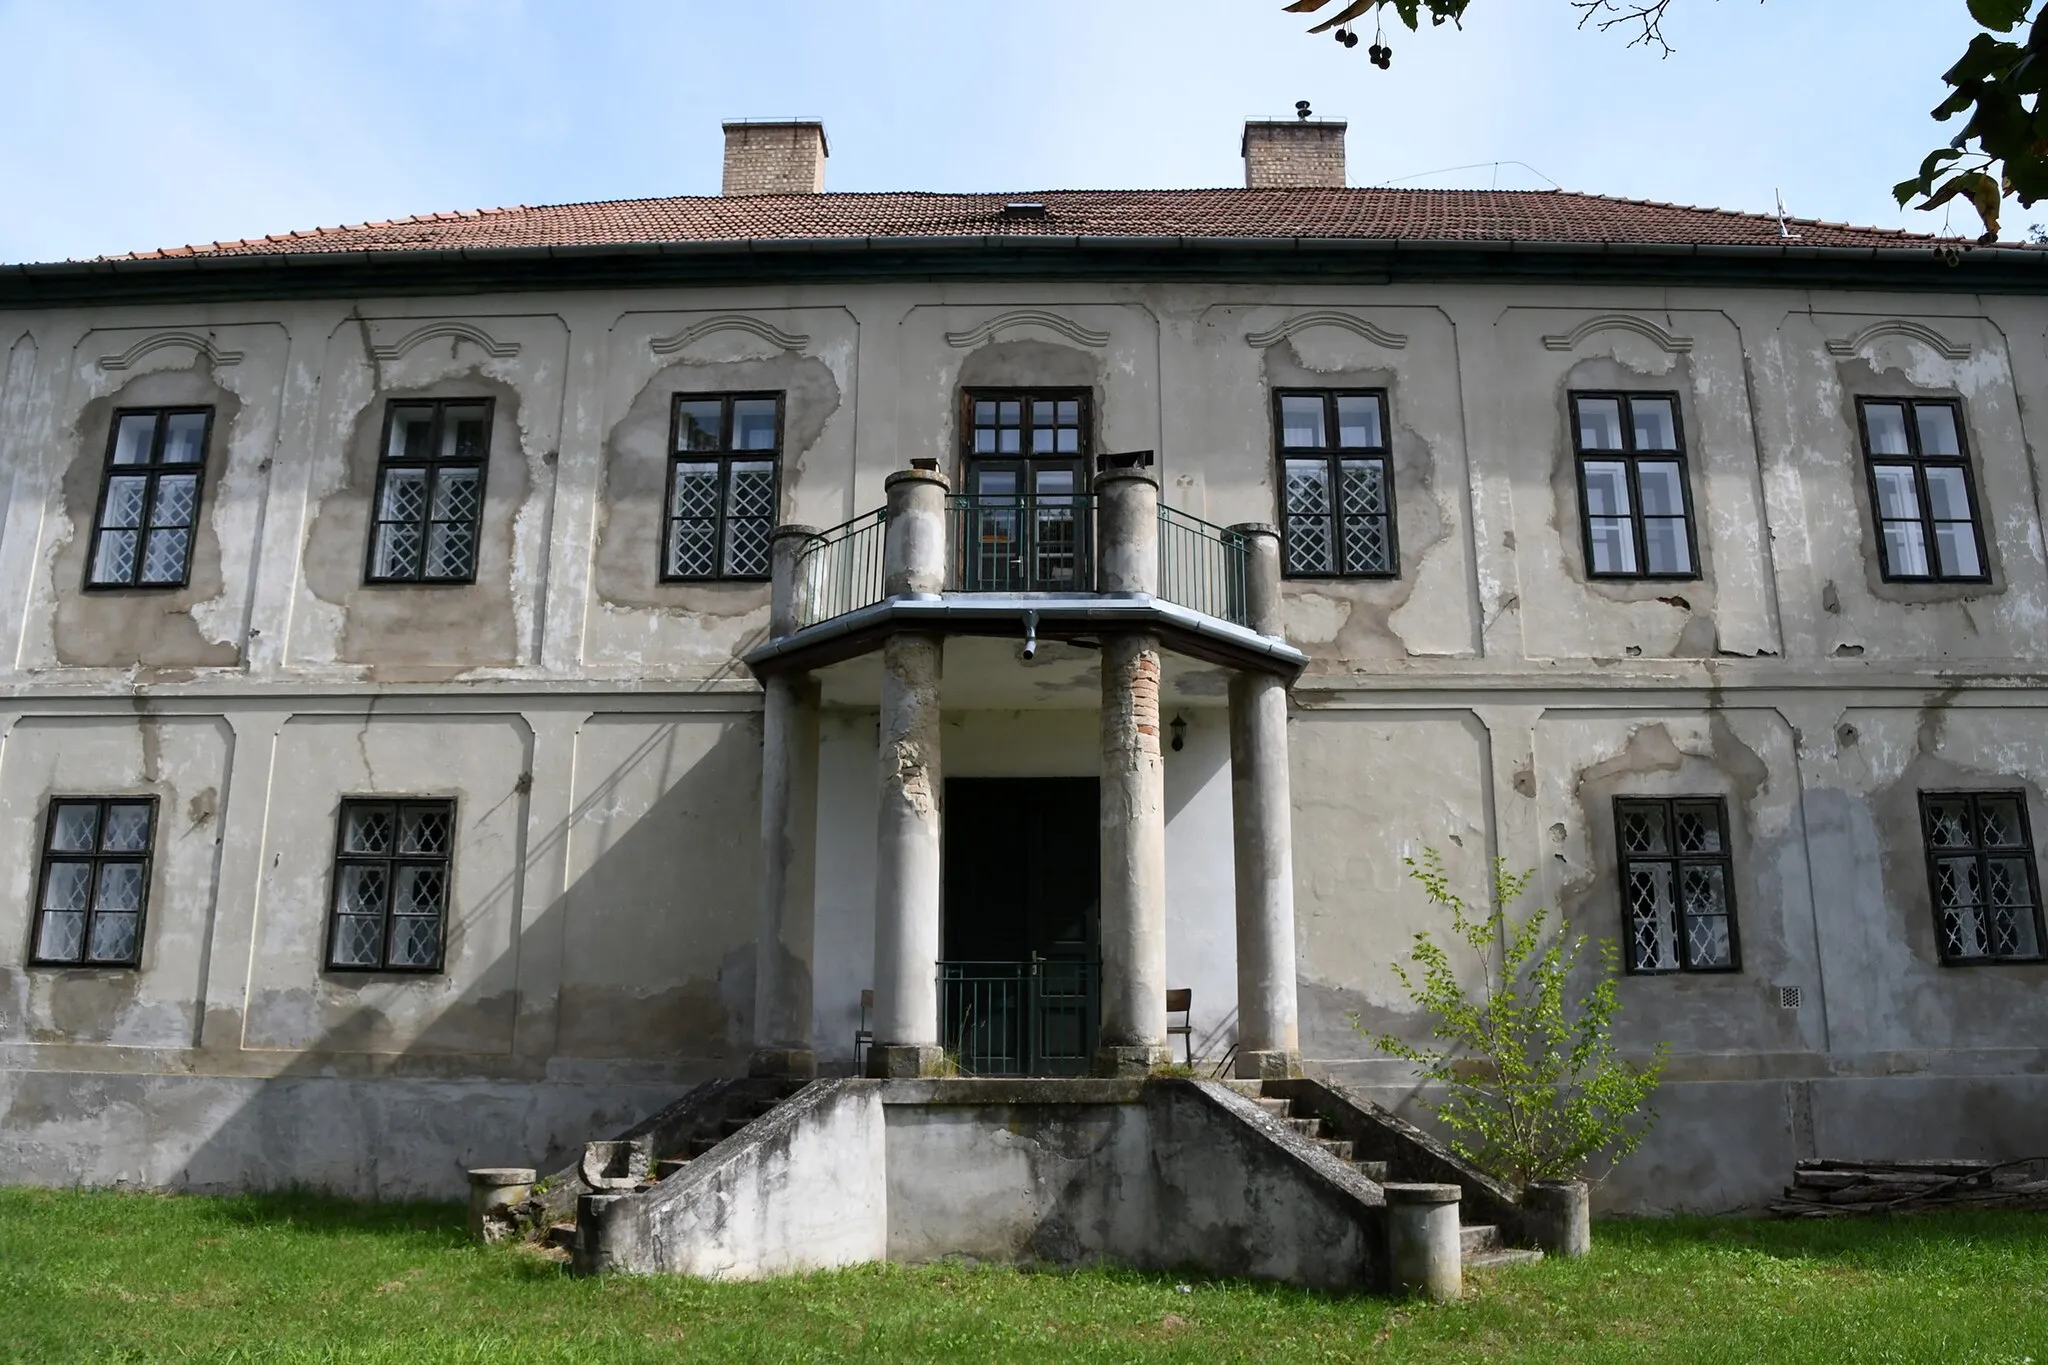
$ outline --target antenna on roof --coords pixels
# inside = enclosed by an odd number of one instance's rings
[[[1302,121],[1308,121],[1312,115],[1310,102],[1306,100],[1295,101],[1295,109],[1297,118]]]
[[[1791,230],[1788,221],[1785,207],[1781,191],[1773,190],[1776,197],[1777,210],[1776,214],[1781,238],[1788,239],[1798,239],[1802,237],[1801,233]]]

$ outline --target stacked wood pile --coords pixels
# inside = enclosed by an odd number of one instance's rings
[[[1772,1212],[1785,1217],[1824,1218],[1959,1206],[1983,1208],[2048,1209],[2048,1159],[2035,1158],[2003,1163],[1961,1159],[1880,1161],[1804,1160],[1797,1163],[1793,1184],[1785,1189],[1784,1198],[1769,1205]]]

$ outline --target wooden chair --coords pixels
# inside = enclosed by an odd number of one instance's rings
[[[860,994],[860,1009],[858,1025],[854,1037],[855,1075],[864,1075],[866,1050],[874,1043],[874,1035],[870,1025],[870,1018],[874,1003],[874,990],[865,988]]]
[[[1172,1035],[1181,1035],[1183,1040],[1186,1065],[1192,1065],[1191,988],[1168,989],[1166,996],[1166,1010],[1170,1016],[1176,1013],[1182,1015],[1179,1024],[1170,1022],[1167,1031],[1169,1038],[1169,1052]]]

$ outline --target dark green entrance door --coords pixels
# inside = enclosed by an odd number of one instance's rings
[[[944,926],[940,988],[942,1038],[967,1073],[983,1075],[1085,1075],[1092,1061],[1099,1022],[1099,814],[1098,783],[1092,778],[1024,779],[948,779],[944,812]]]

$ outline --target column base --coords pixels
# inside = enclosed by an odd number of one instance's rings
[[[872,1078],[895,1079],[913,1079],[945,1076],[953,1073],[942,1047],[935,1045],[878,1044],[870,1045],[867,1056],[867,1075]]]
[[[757,1048],[749,1057],[748,1076],[760,1078],[814,1079],[817,1074],[816,1056],[812,1050],[800,1048]]]
[[[1163,1045],[1105,1046],[1098,1047],[1094,1057],[1093,1074],[1100,1077],[1121,1077],[1146,1075],[1171,1061],[1171,1051]]]
[[[1304,1075],[1299,1051],[1269,1050],[1239,1051],[1235,1063],[1235,1074],[1239,1079],[1254,1080],[1276,1080],[1297,1078]]]

